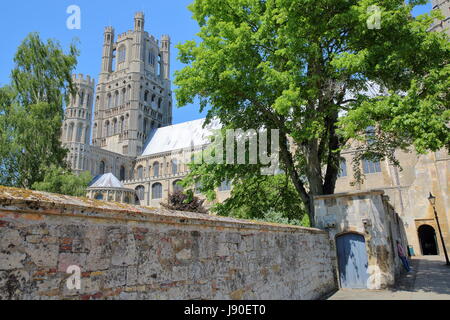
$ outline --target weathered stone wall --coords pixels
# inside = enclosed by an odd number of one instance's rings
[[[401,262],[397,255],[396,240],[400,241],[406,250],[406,237],[401,219],[389,203],[388,197],[384,196],[384,192],[379,190],[371,191],[342,193],[333,195],[318,196],[314,198],[315,205],[316,225],[320,228],[328,230],[333,249],[336,250],[336,238],[347,233],[355,233],[364,236],[368,259],[368,265],[367,272],[369,276],[367,289],[382,289],[393,285],[402,268]],[[338,270],[338,264],[335,269]]]
[[[0,299],[316,299],[337,288],[333,270],[335,257],[325,232],[314,229],[255,223],[225,218],[139,207],[67,197],[0,187]],[[81,290],[69,290],[66,285],[68,276],[67,269],[69,265],[78,265],[81,269]]]

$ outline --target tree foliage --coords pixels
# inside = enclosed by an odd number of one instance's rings
[[[189,7],[201,28],[198,35],[202,42],[188,41],[178,46],[180,61],[187,65],[183,70],[176,72],[176,93],[178,104],[182,106],[199,99],[201,111],[208,107],[207,121],[217,117],[226,128],[259,129],[280,129],[280,158],[284,169],[314,223],[312,196],[334,193],[339,170],[340,153],[350,140],[359,139],[362,147],[358,148],[356,159],[363,157],[382,159],[387,158],[395,163],[394,149],[414,147],[418,152],[435,151],[449,144],[449,110],[450,48],[448,38],[444,33],[427,31],[437,14],[432,12],[413,19],[411,12],[415,5],[426,4],[425,0],[408,1],[395,0],[195,0]],[[203,164],[195,167],[191,175],[206,183],[205,192],[225,178],[238,180],[250,171],[256,172],[250,165],[243,167]],[[373,4],[381,8],[381,29],[369,29],[367,22],[373,13]],[[365,131],[368,126],[375,126],[375,136],[368,141]],[[290,148],[287,137],[292,139]]]
[[[78,175],[60,167],[52,166],[46,172],[43,181],[34,183],[32,187],[34,190],[66,195],[73,196],[82,197],[86,196],[86,189],[92,179],[92,177],[90,173],[86,171]]]
[[[310,226],[309,218],[308,215],[304,215],[301,219],[290,219],[285,216],[284,212],[280,212],[273,210],[268,210],[270,211],[266,212],[262,218],[256,219],[256,221],[259,221],[273,223],[290,225],[308,227]]]
[[[36,182],[44,179],[45,172],[52,165],[65,168],[66,164],[64,160],[67,152],[60,143],[61,125],[63,118],[63,106],[75,89],[72,83],[71,74],[76,65],[78,52],[75,46],[71,45],[69,53],[65,54],[57,42],[49,40],[44,44],[37,33],[31,33],[20,45],[14,58],[15,66],[11,74],[12,84],[0,90],[0,184],[11,186],[29,188]]]

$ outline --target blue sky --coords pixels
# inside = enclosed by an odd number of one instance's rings
[[[2,1],[0,15],[0,30],[2,30],[2,47],[0,51],[0,87],[9,83],[10,70],[13,66],[13,57],[18,46],[29,32],[39,32],[44,40],[48,38],[58,39],[63,47],[67,49],[73,38],[79,38],[80,55],[76,73],[88,74],[97,79],[100,69],[104,27],[110,25],[114,27],[117,34],[133,29],[133,16],[136,11],[144,11],[146,18],[146,30],[158,38],[163,34],[170,34],[172,41],[172,48],[171,57],[172,73],[183,68],[182,64],[176,60],[177,51],[173,46],[184,41],[195,39],[195,35],[199,30],[197,23],[191,17],[191,12],[186,8],[192,0],[111,0],[107,1],[95,0],[28,0],[24,1]],[[174,108],[173,115],[174,124],[203,117],[206,114],[200,114],[197,105],[192,105],[181,108]],[[66,12],[69,5],[78,5],[81,9],[81,30],[69,30],[66,26],[66,21],[69,16]],[[414,14],[431,11],[431,4],[416,9]]]

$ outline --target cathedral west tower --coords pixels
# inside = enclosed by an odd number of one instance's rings
[[[115,40],[115,30],[111,27],[105,27],[101,71],[96,89],[93,131],[93,144],[100,148],[127,156],[137,157],[143,152],[145,142],[151,130],[172,124],[172,97],[170,77],[170,36],[163,35],[160,42],[145,31],[145,18],[143,13],[137,12],[134,18],[134,30],[119,34]]]

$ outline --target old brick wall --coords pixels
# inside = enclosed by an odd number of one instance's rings
[[[329,236],[321,230],[249,222],[232,219],[138,207],[47,194],[0,187],[0,299],[317,299],[336,288],[333,266],[334,253],[330,248]],[[81,290],[69,290],[66,285],[68,276],[67,267],[74,264],[81,268]]]

